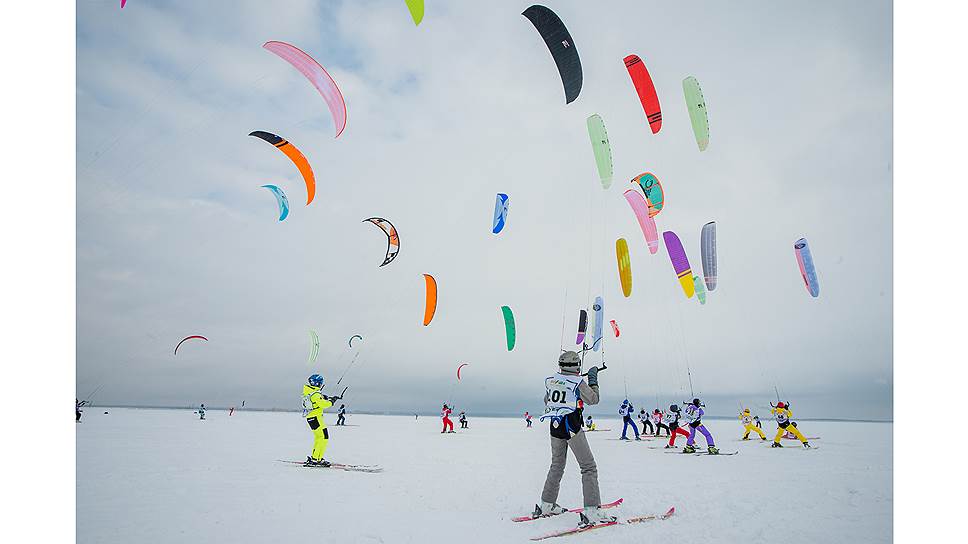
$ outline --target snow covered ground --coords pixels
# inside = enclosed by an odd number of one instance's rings
[[[299,413],[209,411],[204,422],[190,411],[89,408],[77,428],[77,539],[78,543],[297,542],[382,543],[525,542],[531,537],[577,524],[577,514],[516,524],[509,518],[529,513],[538,499],[549,461],[548,431],[542,423],[528,431],[519,419],[472,418],[469,429],[441,436],[438,417],[349,415],[350,427],[333,427],[335,416],[326,415],[331,437],[327,458],[337,462],[382,465],[386,472],[374,474],[311,469],[274,462],[278,459],[304,459],[311,448],[312,435]],[[743,427],[737,422],[709,420],[708,425],[722,451],[741,451],[730,457],[702,457],[668,454],[657,441],[620,442],[620,421],[600,419],[599,426],[613,429],[588,435],[599,467],[603,500],[626,499],[623,506],[612,511],[625,517],[660,512],[674,505],[678,514],[669,520],[609,528],[565,538],[585,543],[624,542],[785,542],[890,542],[892,537],[892,423],[801,422],[800,427],[820,449],[804,452],[795,441],[785,441],[786,449],[771,449],[759,441],[738,442]],[[579,472],[571,455],[558,502],[569,508],[581,505]],[[764,421],[767,433],[776,426]]]

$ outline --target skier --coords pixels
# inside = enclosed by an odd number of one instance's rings
[[[303,466],[320,466],[327,467],[331,464],[323,458],[328,442],[328,433],[323,416],[323,411],[333,406],[335,400],[340,400],[341,396],[328,397],[320,393],[324,383],[324,378],[318,374],[313,374],[307,380],[303,387],[303,413],[314,436],[312,454],[307,459]]]
[[[642,434],[655,434],[655,428],[651,422],[650,415],[646,413],[644,408],[640,410],[639,419],[642,425]]]
[[[441,414],[443,423],[443,429],[440,434],[447,432],[454,433],[453,423],[448,416],[452,413],[452,409],[450,409],[446,403],[443,406]]]
[[[459,415],[460,428],[464,429],[468,429],[466,413],[462,410]]]
[[[585,425],[589,432],[590,431],[594,431],[596,430],[596,426],[593,419],[591,415],[589,414],[586,418]]]
[[[655,435],[656,437],[660,436],[660,432],[663,428],[667,431],[667,436],[671,436],[674,434],[670,427],[664,423],[667,414],[656,408],[652,413],[651,417],[655,427]],[[675,421],[678,422],[678,413],[675,417]],[[670,405],[678,407],[676,405]]]
[[[759,417],[758,416],[754,416],[755,426],[760,429],[762,429],[762,424]]]
[[[197,412],[200,416],[200,420],[205,420],[205,408],[204,404],[201,404],[200,407]]]
[[[338,419],[336,423],[337,426],[345,426],[345,415],[346,413],[345,404],[341,404],[339,408],[337,413],[338,415]]]
[[[234,412],[235,408],[234,406],[232,407],[230,407],[229,417],[230,416],[232,416]]]
[[[628,440],[627,431],[628,426],[631,425],[635,435],[635,440],[641,440],[637,426],[632,418],[632,414],[634,414],[634,408],[628,399],[625,399],[618,411],[619,415],[623,416],[623,430],[620,439],[623,440]]]
[[[532,417],[527,410],[524,415],[525,421],[526,419],[527,428],[531,428],[532,426]]]
[[[679,422],[681,414],[681,411],[677,404],[671,404],[668,412],[663,413],[663,420],[667,425],[660,424],[661,426],[666,428],[669,432],[669,443],[664,447],[667,449],[675,447],[675,442],[677,435],[686,436],[688,439],[689,433],[679,426]]]
[[[79,401],[76,397],[75,402],[75,410],[76,422],[80,422],[83,411],[80,409],[87,404],[87,401]]]
[[[701,419],[704,414],[703,406],[698,398],[694,398],[692,402],[686,405],[686,408],[683,414],[683,418],[688,422],[690,429],[686,445],[682,453],[696,453],[695,443],[695,435],[697,430],[703,434],[707,444],[707,452],[713,455],[718,454],[719,450],[715,447],[713,437],[702,423]]]
[[[789,405],[781,401],[776,406],[771,409],[771,414],[774,414],[778,425],[777,432],[773,442],[772,447],[784,447],[779,443],[785,431],[793,433],[795,437],[801,441],[803,447],[808,448],[810,447],[808,442],[801,432],[797,429],[796,425],[791,425],[792,412],[789,409]]]
[[[745,430],[742,440],[748,440],[750,432],[755,432],[760,435],[761,440],[766,440],[766,436],[760,428],[753,424],[753,418],[748,408],[744,408],[743,412],[740,414],[739,418],[743,423]]]
[[[583,499],[583,510],[580,515],[580,526],[587,526],[616,522],[616,517],[608,515],[600,508],[601,502],[597,466],[585,435],[582,431],[582,411],[585,404],[594,405],[599,403],[598,368],[594,366],[587,371],[587,383],[580,376],[581,358],[575,351],[565,351],[559,358],[559,372],[545,379],[545,412],[539,420],[550,419],[551,464],[541,495],[541,503],[535,506],[534,517],[566,513],[565,509],[556,503],[569,449],[576,457],[582,477]]]

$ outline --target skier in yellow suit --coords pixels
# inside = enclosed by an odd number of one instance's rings
[[[761,439],[765,441],[766,437],[762,430],[756,426],[753,417],[748,408],[745,408],[739,417],[744,426],[745,430],[742,440],[748,440],[751,432],[755,432],[759,434]]]
[[[327,467],[331,464],[323,458],[328,442],[328,431],[324,422],[323,413],[325,409],[333,406],[333,401],[340,399],[342,397],[327,397],[320,392],[325,379],[320,375],[314,374],[308,378],[307,383],[303,387],[303,412],[308,424],[314,435],[312,455],[307,458],[303,466],[320,466]]]
[[[807,440],[797,428],[797,427],[791,424],[792,412],[784,402],[780,401],[776,406],[771,409],[771,414],[775,415],[778,426],[777,432],[771,447],[783,447],[780,441],[784,433],[788,431],[794,434],[802,443],[803,447],[809,448],[810,446]]]

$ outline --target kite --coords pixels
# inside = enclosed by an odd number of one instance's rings
[[[415,25],[419,26],[419,25],[423,18],[424,14],[424,0],[405,0],[407,6]]]
[[[587,127],[599,175],[603,189],[608,189],[612,183],[613,169],[612,159],[608,137],[603,120],[598,114],[593,114],[587,118]]]
[[[700,151],[706,150],[709,142],[709,131],[707,111],[706,106],[702,92],[698,82],[695,77],[689,76],[683,80],[682,85],[692,127],[696,141]]]
[[[283,221],[288,215],[290,210],[288,199],[283,191],[278,186],[272,185],[264,185],[260,187],[266,188],[272,192],[275,197],[276,197],[279,209],[279,221]]]
[[[198,335],[192,335],[184,338],[177,344],[174,350],[174,354],[177,355],[177,351],[180,346],[186,341],[192,339],[199,339],[207,341],[209,340],[206,337]]]
[[[712,291],[716,289],[718,276],[717,263],[716,234],[716,222],[709,222],[702,227],[701,236],[701,257],[705,284],[708,291]]]
[[[362,336],[357,334],[350,337],[348,341],[349,347],[353,347],[353,343],[352,345],[353,340],[357,338],[362,341],[363,337]]]
[[[658,234],[654,219],[649,215],[647,203],[643,196],[634,190],[630,189],[625,191],[624,195],[634,213],[646,240],[650,253],[655,254],[658,250]]]
[[[655,87],[649,73],[641,59],[636,55],[629,55],[623,59],[638,96],[646,115],[652,132],[656,134],[660,131],[662,123],[662,117],[661,110]]]
[[[317,358],[319,350],[319,338],[316,332],[310,329],[311,348],[309,360],[308,362],[311,364],[315,362]]]
[[[684,292],[687,298],[691,298],[695,292],[695,287],[691,268],[679,237],[673,231],[664,231],[663,236],[664,242],[672,264]]]
[[[662,211],[664,204],[664,191],[658,179],[654,174],[646,172],[632,179],[632,183],[636,183],[641,188],[649,206],[649,216],[654,217]]]
[[[620,335],[620,331],[618,326],[616,320],[610,320],[610,324],[613,330],[614,335],[617,339]]]
[[[623,238],[619,238],[616,242],[616,253],[619,273],[623,294],[627,298],[631,295],[632,287],[632,280],[630,260],[627,241]]]
[[[505,226],[507,217],[509,204],[508,205],[509,198],[507,194],[497,193],[493,219],[492,233],[496,234],[500,233]]]
[[[123,9],[125,7],[126,1],[127,0],[120,0],[120,9]]]
[[[510,307],[506,306],[501,307],[504,319],[506,331],[506,338],[507,350],[510,351],[514,349],[516,338],[516,328],[513,313]]]
[[[576,344],[581,345],[583,342],[586,334],[587,324],[587,310],[581,309],[579,315],[578,330]]]
[[[601,296],[597,296],[593,306],[593,311],[595,312],[594,335],[592,347],[593,351],[598,351],[600,342],[603,336],[603,327],[604,323],[603,316],[603,300]]]
[[[533,5],[522,13],[534,26],[544,40],[554,59],[563,85],[567,104],[575,100],[579,95],[582,85],[582,70],[579,56],[571,36],[559,17],[549,8],[539,5]]]
[[[316,185],[313,171],[308,161],[302,153],[293,145],[288,141],[274,134],[263,131],[253,131],[248,135],[259,138],[269,143],[277,148],[285,154],[296,166],[300,172],[305,182],[307,190],[307,205],[309,205],[314,199]]]
[[[337,139],[346,126],[347,111],[343,97],[336,83],[326,70],[308,54],[296,47],[288,43],[276,41],[268,41],[262,47],[275,54],[290,64],[309,80],[326,102],[334,122]]]
[[[464,364],[460,364],[457,369],[457,378],[459,382],[461,379],[461,370],[463,367],[468,365],[468,363],[462,363]]]
[[[423,321],[423,326],[428,326],[432,320],[436,311],[437,297],[437,286],[436,281],[430,274],[423,274],[426,286],[426,294],[425,311]]]
[[[703,283],[702,279],[698,276],[693,276],[693,281],[695,293],[701,305],[705,305],[706,301],[706,290]]]
[[[385,258],[383,262],[380,266],[384,266],[392,262],[398,255],[400,248],[400,240],[396,229],[392,223],[384,218],[376,217],[367,218],[362,222],[370,222],[380,228],[387,235],[388,241],[388,245]]]
[[[806,288],[810,295],[815,298],[819,296],[819,284],[811,252],[806,239],[802,238],[795,242],[794,247],[797,260],[800,269],[801,275],[805,283]]]

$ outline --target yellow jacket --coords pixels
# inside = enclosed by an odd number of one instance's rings
[[[305,384],[303,385],[303,406],[308,409],[305,418],[317,417],[321,427],[326,427],[322,416],[325,409],[333,406],[333,403],[324,397],[318,388]]]
[[[741,420],[744,425],[749,425],[754,424],[753,415],[749,412],[744,412],[739,415],[739,419]]]
[[[792,411],[786,408],[777,408],[775,407],[771,409],[771,414],[774,414],[777,422],[781,424],[788,423],[792,417]]]

